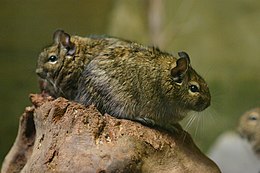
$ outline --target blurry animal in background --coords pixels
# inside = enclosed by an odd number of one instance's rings
[[[214,144],[209,150],[208,155],[219,167],[223,173],[260,173],[260,159],[259,155],[260,137],[260,107],[249,110],[240,117],[237,129],[237,131],[226,132],[219,137]]]
[[[253,150],[258,157],[260,158],[260,107],[258,107],[248,111],[241,116],[237,130],[241,136],[242,137],[247,139],[251,145]]]

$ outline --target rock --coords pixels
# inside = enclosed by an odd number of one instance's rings
[[[208,158],[196,147],[189,134],[178,127],[179,133],[173,133],[160,129],[147,127],[137,122],[122,119],[118,119],[106,114],[102,116],[93,105],[86,107],[78,103],[69,101],[63,98],[54,99],[35,94],[30,97],[33,106],[26,108],[24,114],[21,116],[19,129],[17,137],[13,146],[6,157],[3,163],[1,172],[78,172],[103,172],[147,172],[151,173],[156,172],[170,172],[175,173],[182,172],[220,172],[215,163]]]

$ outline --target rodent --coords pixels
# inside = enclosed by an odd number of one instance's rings
[[[211,99],[210,91],[206,82],[190,65],[190,59],[187,53],[183,52],[178,52],[179,58],[174,57],[173,55],[162,51],[158,48],[146,46],[130,41],[114,37],[102,36],[83,37],[77,36],[71,36],[62,30],[57,30],[53,36],[53,44],[43,50],[40,54],[38,59],[36,72],[42,81],[46,82],[44,90],[48,91],[52,96],[57,97],[61,96],[87,105],[94,104],[101,113],[107,113],[115,117],[139,121],[145,124],[156,124],[162,126],[166,124],[173,124],[177,123],[185,117],[189,111],[201,111],[205,109],[210,105]]]
[[[257,107],[246,112],[240,117],[238,125],[237,130],[241,137],[247,139],[251,145],[256,155],[260,157],[260,107]]]

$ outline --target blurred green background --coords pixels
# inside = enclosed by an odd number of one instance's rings
[[[201,0],[117,0],[47,0],[43,1],[37,0],[12,1],[0,0],[0,19],[1,23],[0,30],[0,131],[0,164],[12,145],[17,134],[19,118],[26,106],[31,105],[28,98],[28,94],[39,92],[35,69],[38,53],[46,46],[52,43],[52,33],[60,27],[69,33],[83,36],[93,34],[106,34],[121,37],[139,42],[148,45],[157,45],[163,50],[175,53],[183,49],[190,54],[193,67],[205,78],[209,85],[212,93],[212,107],[202,113],[195,114],[197,118],[189,128],[184,121],[183,126],[190,131],[199,147],[206,152],[210,146],[221,132],[235,128],[239,116],[247,110],[253,107],[260,106],[260,76],[259,72],[260,66],[260,0],[219,0],[215,1]]]

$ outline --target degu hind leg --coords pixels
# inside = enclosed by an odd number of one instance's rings
[[[178,123],[174,124],[165,123],[161,124],[155,123],[155,121],[149,118],[145,117],[137,117],[133,119],[135,120],[134,121],[140,122],[141,124],[151,127],[158,127],[165,130],[169,131],[173,133],[176,132],[178,132],[183,129],[181,127]]]
[[[172,133],[179,133],[183,131],[183,130],[179,123],[171,124],[172,123],[167,123],[159,124],[155,123],[155,121],[149,118],[145,117],[136,117],[135,116],[134,121],[136,121],[142,124],[152,128],[157,128],[162,129],[168,131]]]
[[[154,120],[144,117],[135,117],[133,120],[138,122],[142,124],[147,126],[152,127],[156,126],[156,124]]]

